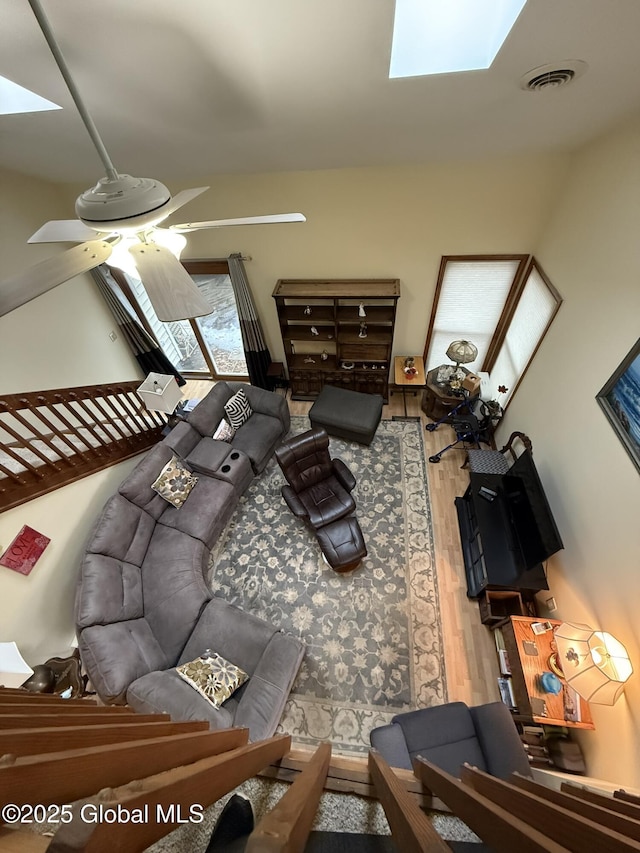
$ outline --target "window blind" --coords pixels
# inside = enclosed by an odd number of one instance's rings
[[[426,369],[430,370],[448,361],[445,354],[450,342],[459,339],[470,340],[478,349],[478,357],[472,365],[465,365],[468,369],[480,370],[518,269],[520,260],[495,260],[478,258],[466,260],[447,260],[444,272],[428,354]]]
[[[502,384],[508,388],[507,393],[494,395],[503,408],[511,396],[528,365],[558,306],[558,300],[554,292],[552,292],[534,265],[530,271],[517,306],[492,370],[490,380],[492,388]]]

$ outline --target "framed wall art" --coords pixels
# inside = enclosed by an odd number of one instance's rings
[[[639,339],[597,395],[596,399],[640,473],[640,339]]]

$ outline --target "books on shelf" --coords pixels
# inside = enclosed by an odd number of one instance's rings
[[[508,656],[507,649],[498,649],[498,654],[500,667],[500,671],[502,675],[511,675],[511,668]]]
[[[512,710],[516,710],[517,708],[512,686],[511,679],[507,677],[500,677],[498,680],[498,684],[502,701]]]

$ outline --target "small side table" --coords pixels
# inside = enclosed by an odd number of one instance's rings
[[[409,377],[404,371],[405,363],[408,356],[397,356],[394,360],[394,385],[401,388],[403,397],[404,417],[407,417],[406,398],[406,389],[411,388],[415,396],[419,389],[424,389],[426,382],[425,371],[423,358],[419,356],[412,356],[416,373]]]
[[[427,417],[434,421],[438,421],[447,417],[451,409],[459,405],[469,398],[467,393],[454,394],[447,384],[437,382],[437,375],[440,368],[434,368],[427,373],[426,380],[426,387],[424,391],[422,403],[422,408]]]

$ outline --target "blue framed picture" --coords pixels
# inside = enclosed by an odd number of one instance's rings
[[[595,397],[639,472],[640,470],[640,338],[601,390]]]

